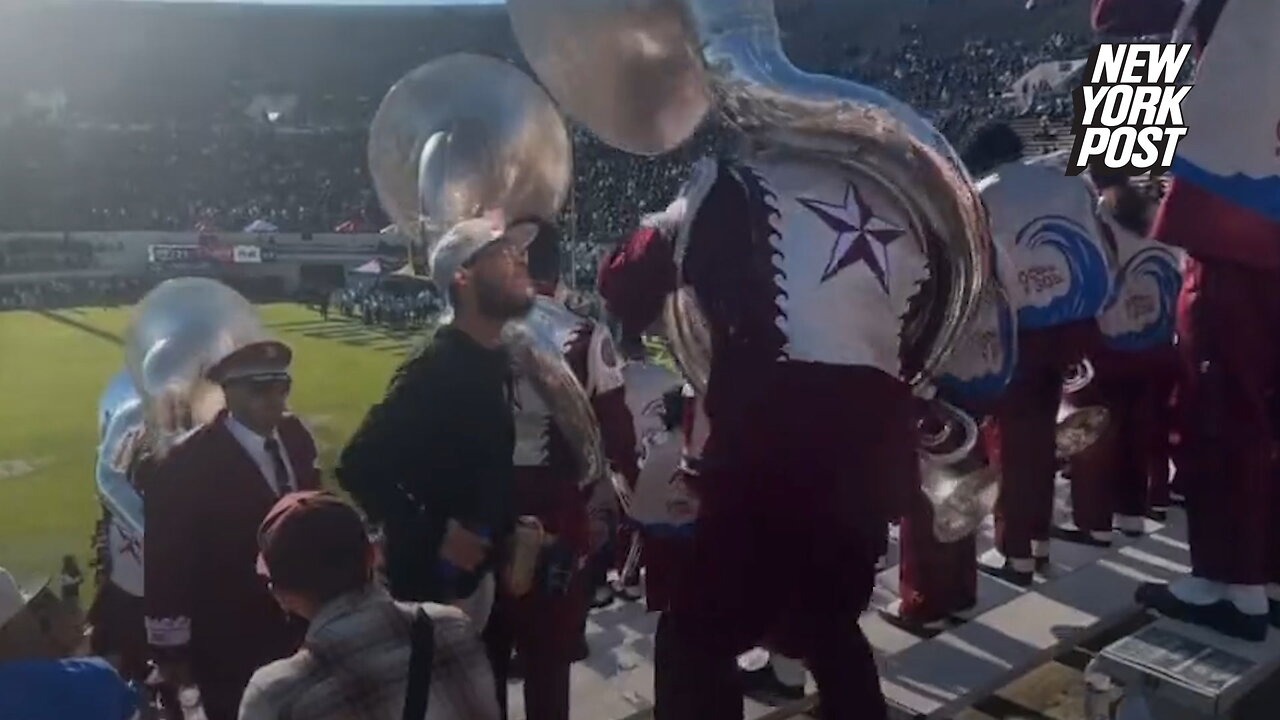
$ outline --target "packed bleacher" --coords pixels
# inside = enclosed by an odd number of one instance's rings
[[[0,122],[0,230],[238,230],[260,219],[285,232],[381,229],[387,222],[372,192],[365,155],[366,127],[382,94],[405,71],[440,54],[463,49],[520,59],[503,12],[494,9],[328,10],[183,8],[136,6],[109,16],[83,11],[31,10],[46,36],[62,34],[75,49],[64,65],[29,66],[35,51],[23,38],[6,38],[0,96],[11,100]],[[789,49],[802,66],[852,78],[892,92],[923,111],[956,142],[981,118],[1021,115],[1027,119],[1027,139],[1056,146],[1068,141],[1069,97],[1007,98],[1010,83],[1039,61],[1083,56],[1086,47],[1079,1],[1038,13],[981,11],[975,22],[951,32],[951,10],[917,2],[875,8],[877,26],[854,27],[835,4],[808,0],[787,4],[780,14]],[[691,160],[730,142],[712,123],[692,143],[663,157],[639,159],[609,147],[575,128],[575,184],[566,216],[575,264],[587,275],[599,253],[592,246],[618,238],[644,213],[660,209],[677,188]],[[97,66],[119,61],[120,43],[145,40],[148,45],[131,76],[100,76]],[[247,44],[261,51],[252,58],[238,51]],[[119,31],[114,41],[97,31],[103,27]],[[332,47],[315,43],[315,37],[333,38]],[[1001,16],[1012,29],[991,23]]]

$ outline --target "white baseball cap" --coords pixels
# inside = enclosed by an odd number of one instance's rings
[[[486,217],[463,221],[453,226],[436,244],[430,254],[429,260],[431,280],[448,305],[449,301],[448,289],[457,271],[487,246],[504,238],[511,238],[525,248],[536,238],[537,226],[534,222],[517,222],[505,228],[500,221]]]
[[[5,569],[0,566],[0,627],[2,627],[24,610],[35,593],[28,594],[23,592],[11,574]]]

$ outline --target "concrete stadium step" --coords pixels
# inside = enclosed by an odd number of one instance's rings
[[[1134,542],[1120,543],[1090,562],[1024,591],[958,627],[892,654],[882,666],[882,684],[898,718],[939,718],[951,716],[1067,650],[1142,613],[1132,598],[1139,583],[1165,581],[1189,570],[1189,549],[1185,541],[1185,520],[1181,513],[1171,513],[1169,524]]]
[[[1139,582],[1165,580],[1190,568],[1183,515],[1175,510],[1166,526],[1148,522],[1148,535],[1134,541],[1119,535],[1111,549],[1053,542],[1050,569],[1028,590],[979,574],[979,601],[966,622],[930,639],[908,632],[888,622],[875,611],[897,597],[897,537],[891,537],[889,560],[893,565],[878,575],[871,610],[859,622],[876,653],[884,690],[897,718],[949,717],[1074,646],[1136,616],[1140,611],[1131,598]],[[590,656],[572,668],[573,720],[618,720],[651,717],[653,700],[653,635],[658,618],[638,603],[620,602],[593,612],[586,625]],[[747,699],[747,718],[805,717],[805,704],[773,708]],[[1055,523],[1070,518],[1068,484],[1060,477],[1056,490]],[[511,720],[524,720],[522,689],[517,681],[508,685]],[[993,546],[993,531],[989,520],[978,535],[979,554]]]

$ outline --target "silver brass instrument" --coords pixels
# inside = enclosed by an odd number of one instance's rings
[[[456,54],[437,59],[410,72],[391,88],[378,110],[370,130],[369,163],[377,194],[388,215],[403,230],[421,228],[428,257],[435,240],[457,222],[488,215],[505,222],[535,218],[554,222],[567,199],[572,179],[572,151],[568,130],[557,107],[537,83],[509,63],[480,55]],[[508,323],[503,338],[513,357],[518,375],[532,384],[577,456],[583,484],[607,477],[598,421],[585,390],[563,355],[572,334],[581,330],[585,320],[550,299],[538,298],[528,317]]]
[[[370,170],[380,203],[402,233],[411,238],[425,230],[428,245],[457,222],[500,211],[508,221],[532,217],[554,220],[566,200],[571,181],[572,157],[568,132],[556,107],[538,85],[508,62],[473,54],[453,54],[424,64],[395,83],[382,101],[371,126],[368,147]]]
[[[106,431],[110,418],[122,404],[137,396],[132,379],[127,369],[122,369],[112,376],[102,394],[99,401],[98,414],[100,439]]]
[[[910,382],[923,392],[940,369],[976,307],[992,267],[991,232],[981,198],[954,150],[941,134],[910,107],[883,92],[852,81],[799,71],[783,53],[773,0],[507,0],[513,29],[529,63],[562,108],[611,145],[640,155],[671,151],[688,139],[713,106],[728,123],[744,134],[755,151],[791,153],[816,164],[834,165],[852,179],[874,185],[901,207],[912,234],[928,243],[930,275],[904,325],[903,362]],[[708,325],[691,287],[681,286],[667,299],[663,316],[674,356],[697,393],[705,393],[711,365],[712,344]],[[941,503],[943,494],[959,503],[965,495],[950,486],[932,494]],[[682,262],[689,237],[682,231],[674,247],[677,263]],[[977,433],[971,420],[960,429]],[[969,507],[958,514],[964,519],[974,514]],[[961,442],[972,448],[977,435]]]
[[[565,352],[576,333],[582,331],[586,321],[554,300],[539,296],[529,314],[521,320],[509,322],[504,329],[502,338],[512,357],[518,377],[528,381],[546,404],[559,428],[576,454],[577,466],[581,473],[580,485],[584,486],[608,478],[599,423],[583,386],[566,361]]]
[[[999,471],[988,462],[979,460],[977,455],[978,427],[969,414],[940,399],[931,402],[932,419],[938,426],[934,432],[922,433],[921,461],[922,487],[933,509],[933,534],[940,542],[955,542],[975,532],[994,505],[998,493]]]
[[[933,533],[941,542],[955,542],[975,532],[993,509],[998,495],[1000,473],[978,445],[978,424],[967,412],[935,396],[929,405],[930,421],[938,426],[934,432],[923,432],[919,452],[922,487],[933,508]],[[960,339],[955,351],[944,366],[942,380],[945,389],[976,402],[992,402],[1003,392],[1012,378],[1017,360],[1017,316],[1002,281],[1015,276],[1002,264],[998,279],[985,287],[980,303]],[[998,261],[1007,259],[1000,253]]]
[[[134,596],[143,595],[143,566],[142,547],[145,529],[142,494],[130,475],[141,452],[163,456],[177,438],[197,425],[212,420],[225,403],[220,389],[203,378],[211,364],[242,344],[267,337],[254,308],[242,296],[221,283],[205,278],[177,278],[159,284],[138,303],[125,336],[125,368],[110,381],[99,401],[99,419],[104,425],[95,465],[95,487],[107,517],[104,542],[110,554],[112,583]]]
[[[1064,398],[1058,413],[1056,433],[1056,454],[1059,461],[1066,461],[1090,448],[1106,432],[1110,422],[1109,409],[1101,406],[1076,406],[1070,397],[1089,385],[1095,377],[1095,369],[1086,358],[1072,367],[1071,371],[1064,380],[1063,389]]]
[[[990,230],[979,196],[948,141],[910,107],[876,89],[847,80],[799,71],[783,54],[772,0],[509,0],[508,9],[516,36],[533,69],[562,107],[606,141],[622,149],[643,154],[666,152],[686,141],[712,106],[755,143],[840,166],[847,173],[880,186],[904,208],[915,236],[925,238],[932,245],[933,276],[906,325],[904,364],[921,370],[911,380],[922,383],[941,365],[976,301],[990,266]],[[706,377],[704,350],[711,342],[695,335],[706,323],[681,316],[701,313],[692,295],[676,298],[666,314],[677,359],[693,381]]]
[[[215,362],[236,348],[268,337],[253,306],[244,298],[226,285],[207,278],[184,277],[165,281],[149,292],[136,307],[125,337],[126,366],[145,408],[148,440],[154,452],[163,455],[176,438],[190,428],[212,419],[225,404],[221,389],[204,378],[206,370]]]
[[[105,419],[95,464],[95,488],[100,502],[106,513],[106,526],[101,529],[108,535],[101,540],[110,558],[110,581],[125,591],[139,597],[143,592],[141,545],[144,519],[142,497],[129,479],[129,471],[136,455],[144,444],[145,431],[143,401],[134,388],[127,372],[121,371],[110,381],[100,400],[100,417]],[[128,382],[123,386],[118,382],[122,376]]]

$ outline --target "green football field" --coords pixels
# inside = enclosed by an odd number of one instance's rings
[[[0,565],[9,569],[22,582],[56,573],[62,555],[74,553],[86,574],[91,531],[99,514],[92,480],[97,438],[97,405],[106,381],[124,364],[121,337],[129,319],[129,309],[78,309],[47,312],[0,312]],[[371,403],[379,399],[394,368],[423,333],[396,333],[340,319],[323,322],[315,311],[292,303],[259,307],[266,325],[295,350],[293,408],[313,430],[320,448],[322,465],[328,475],[336,455]]]

